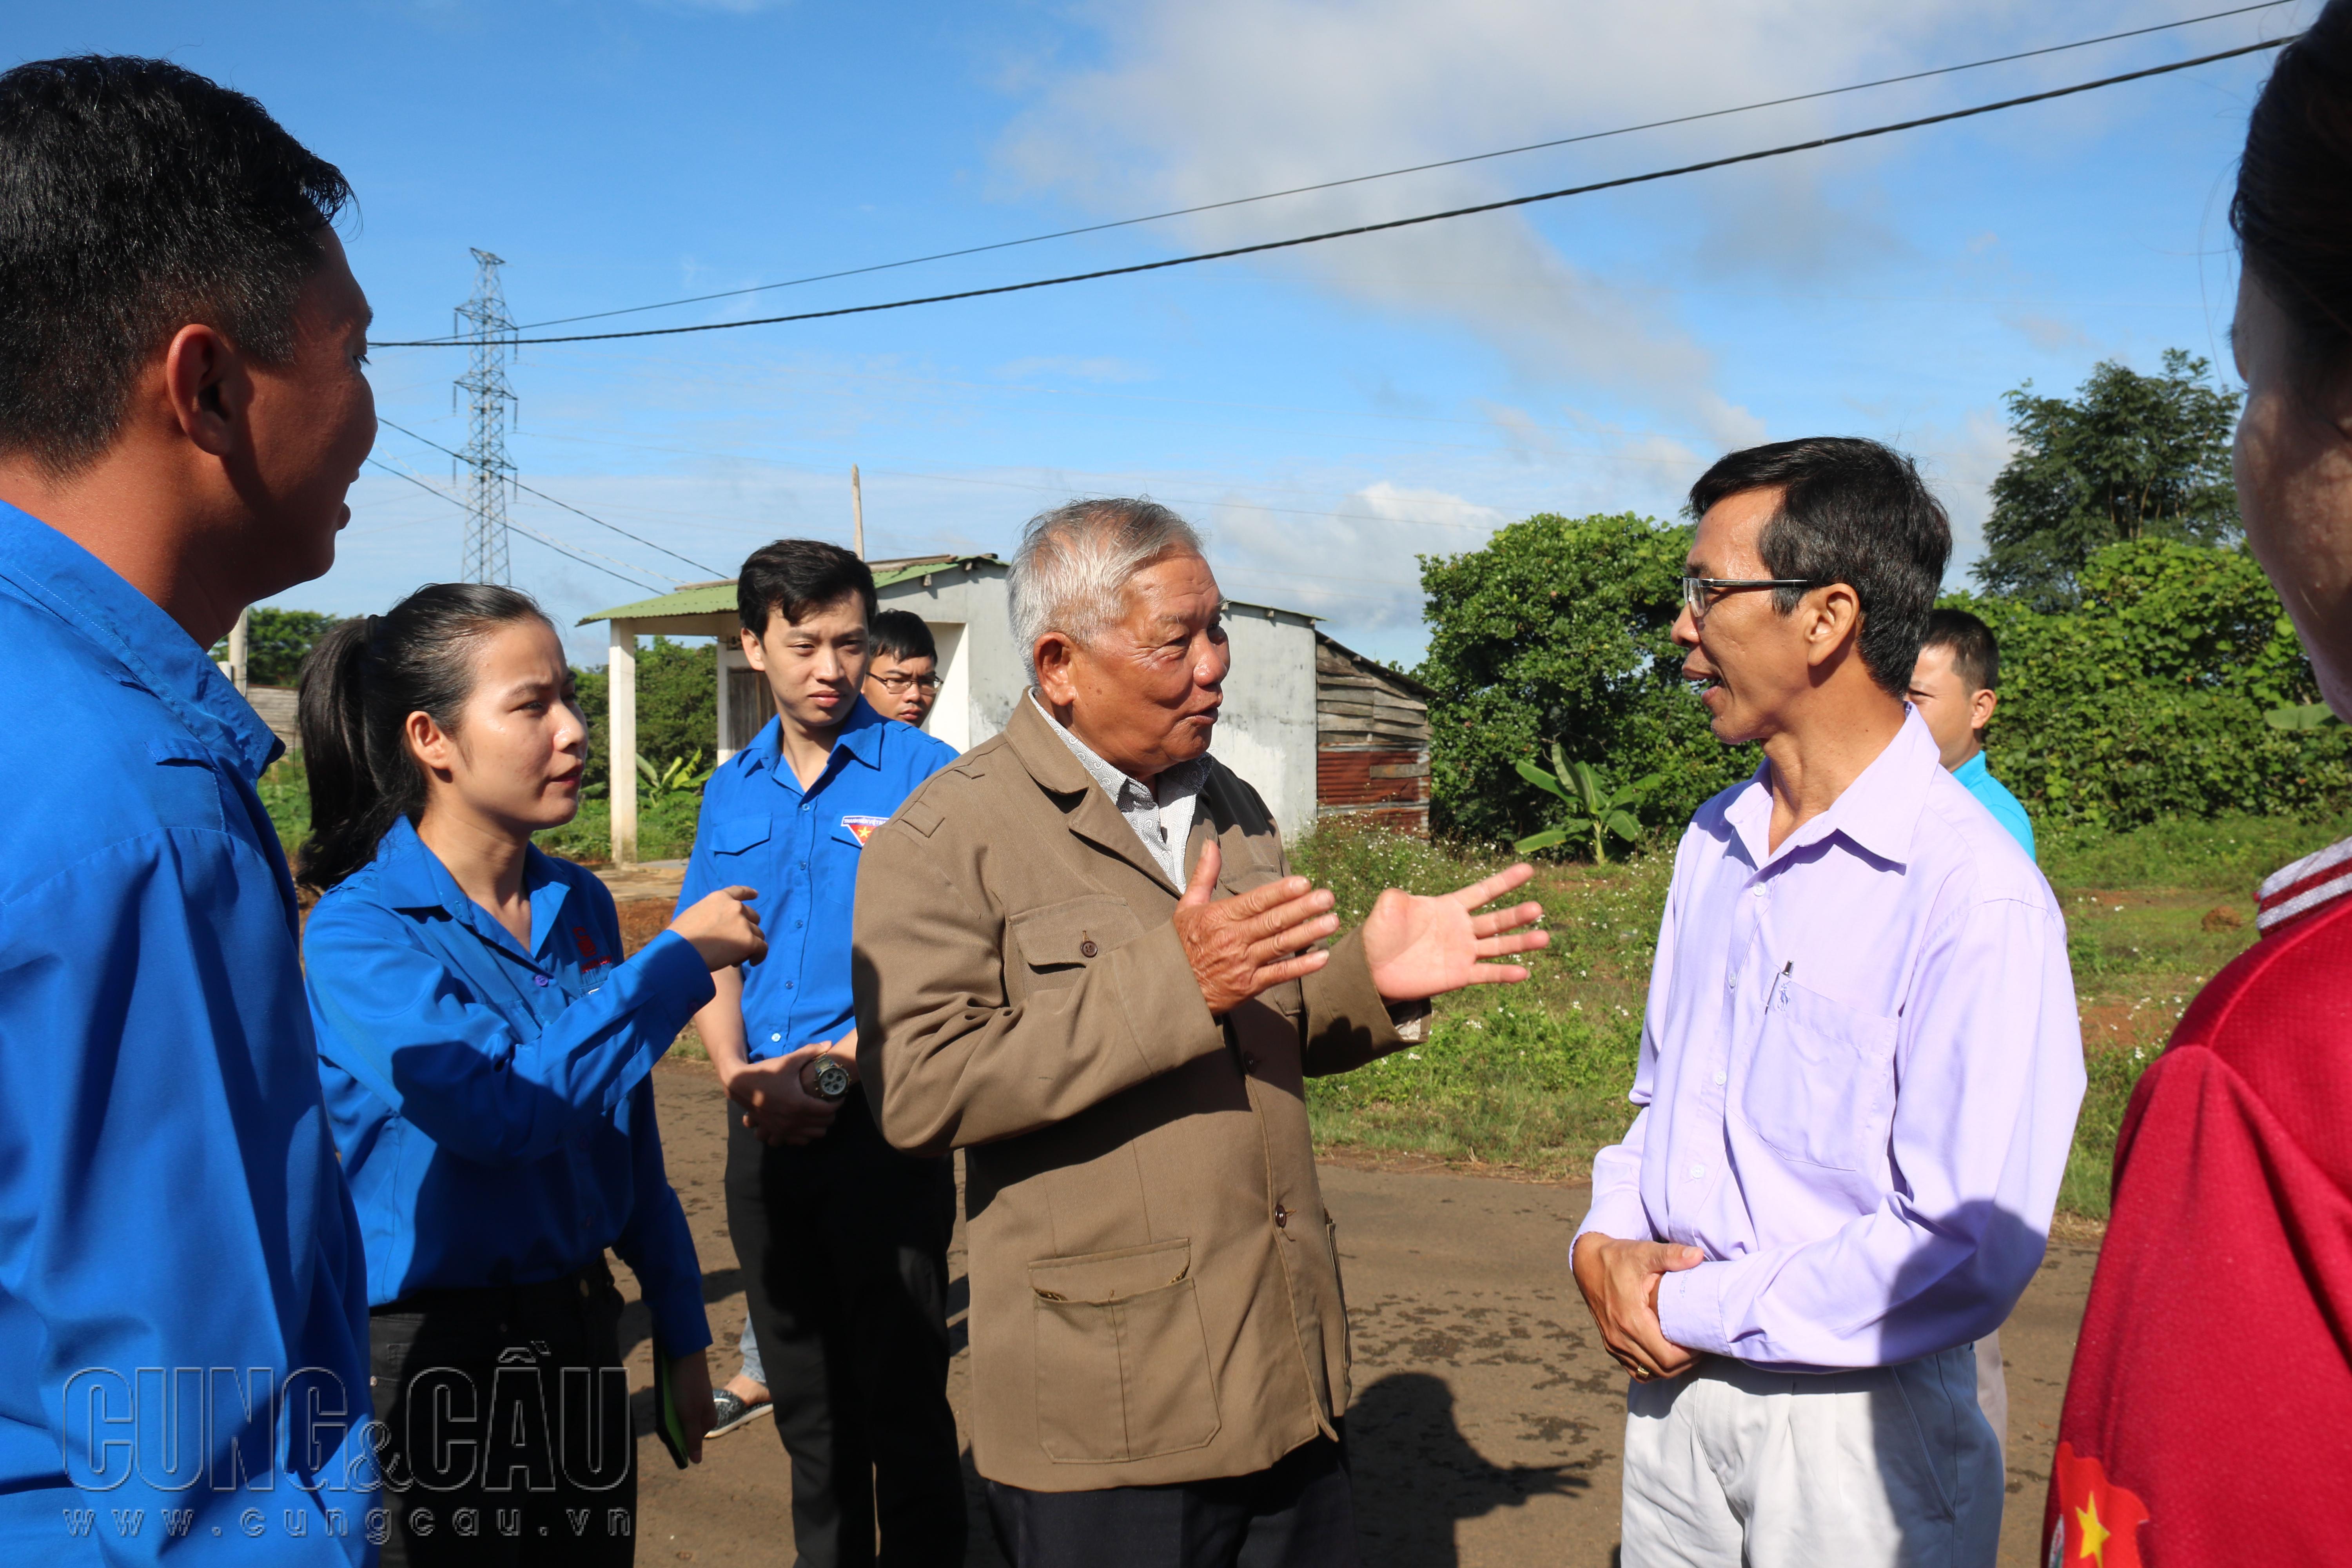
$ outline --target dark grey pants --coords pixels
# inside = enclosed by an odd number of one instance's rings
[[[987,1494],[1000,1546],[1017,1568],[1360,1568],[1350,1486],[1342,1445],[1319,1438],[1290,1453],[1268,1469],[1241,1477],[1174,1486],[1118,1488],[1064,1493],[1033,1491],[990,1482]]]
[[[861,1089],[854,1089],[826,1137],[806,1147],[767,1147],[753,1137],[730,1106],[727,1208],[779,1436],[791,1458],[794,1539],[802,1568],[960,1568],[967,1531],[959,1445],[945,1387],[950,1349],[946,1320],[947,1252],[954,1215],[953,1174],[948,1160],[914,1160],[889,1148],[874,1125]]]
[[[382,1507],[389,1517],[372,1521],[387,1568],[450,1564],[477,1568],[518,1568],[526,1564],[625,1568],[633,1562],[636,1483],[627,1380],[617,1348],[622,1300],[602,1258],[572,1276],[528,1286],[424,1291],[373,1311],[370,1321],[371,1382],[382,1441],[376,1449],[386,1484]]]

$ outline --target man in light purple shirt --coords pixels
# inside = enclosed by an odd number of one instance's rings
[[[1631,1371],[1622,1524],[1625,1565],[1992,1563],[2004,1487],[1998,1443],[1976,1404],[1972,1342],[2000,1324],[2040,1263],[2085,1079],[2063,921],[2046,881],[2008,833],[1942,766],[1937,743],[1903,699],[1950,544],[1946,518],[1907,459],[1871,441],[1824,438],[1765,446],[1723,458],[1692,489],[1698,526],[1675,633],[1719,741],[1761,741],[1765,760],[1751,779],[1706,803],[1683,837],[1660,933],[1626,1140],[1595,1157],[1593,1205],[1571,1247],[1572,1268],[1610,1351]]]

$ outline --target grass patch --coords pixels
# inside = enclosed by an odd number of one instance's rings
[[[1588,1175],[1592,1153],[1623,1134],[1655,931],[1672,869],[1671,854],[1655,850],[1619,865],[1540,864],[1528,895],[1544,903],[1554,946],[1536,960],[1528,984],[1440,998],[1428,1043],[1352,1074],[1309,1082],[1307,1105],[1318,1143],[1510,1165],[1561,1178]],[[2261,876],[2352,833],[2352,816],[2309,821],[2239,816],[2209,821],[2165,821],[2121,834],[2054,838],[2043,847],[2042,863],[2066,914],[2089,1083],[2060,1197],[2060,1209],[2093,1220],[2106,1216],[2114,1146],[2133,1087],[2164,1046],[2194,992],[2253,940],[2253,889]],[[1344,922],[1358,922],[1385,885],[1425,894],[1452,890],[1507,861],[1372,830],[1325,826],[1293,847],[1297,868],[1335,890]]]

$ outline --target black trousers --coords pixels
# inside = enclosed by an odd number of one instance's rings
[[[636,1480],[627,1380],[617,1346],[622,1300],[603,1258],[562,1279],[530,1286],[423,1291],[371,1312],[371,1385],[377,1419],[376,1452],[385,1484],[381,1516],[370,1518],[370,1535],[382,1539],[383,1565],[584,1565],[623,1568],[633,1563]]]
[[[988,1498],[999,1544],[1016,1568],[1360,1568],[1350,1485],[1342,1445],[1319,1438],[1291,1452],[1268,1469],[1245,1476],[1188,1484],[1053,1493],[988,1483]]]
[[[966,1523],[959,1447],[945,1387],[950,1353],[946,1308],[947,1255],[955,1203],[950,1163],[906,1157],[889,1147],[877,1130],[860,1089],[854,1088],[826,1137],[803,1147],[770,1147],[758,1142],[730,1106],[727,1211],[781,1438],[791,1458],[794,1535],[801,1568],[958,1568],[964,1559]]]

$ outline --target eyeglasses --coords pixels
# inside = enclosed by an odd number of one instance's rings
[[[900,673],[885,674],[869,677],[894,696],[905,693],[911,685],[927,693],[936,692],[943,683],[943,679],[936,674],[911,676]]]
[[[1715,599],[1728,592],[1767,588],[1822,586],[1821,580],[1795,579],[1724,579],[1685,575],[1681,578],[1684,601],[1695,621],[1703,621]]]

